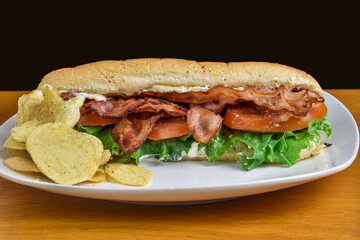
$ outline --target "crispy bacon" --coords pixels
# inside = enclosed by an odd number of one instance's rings
[[[272,90],[268,89],[263,89],[259,90],[249,87],[249,91],[254,98],[251,100],[255,103],[260,106],[264,106],[269,108],[273,111],[287,111],[293,113],[293,115],[298,117],[305,116],[310,109],[312,104],[324,102],[324,99],[318,94],[314,92],[304,90],[293,92],[286,90],[284,86],[281,86],[280,88]]]
[[[176,104],[162,99],[146,98],[134,99],[136,98],[124,99],[121,98],[116,101],[113,97],[112,100],[104,101],[91,101],[86,104],[82,107],[89,111],[97,111],[98,115],[104,118],[121,118],[126,116],[132,113],[145,112],[159,113],[161,111],[165,112],[172,116],[186,116],[187,109]]]
[[[122,151],[127,152],[134,152],[138,150],[154,127],[157,120],[167,115],[166,113],[161,113],[157,114],[151,113],[145,112],[147,113],[141,113],[131,114],[130,116],[124,117],[116,124],[112,132],[113,137],[115,141],[118,141],[119,146]]]
[[[137,99],[133,98],[127,99],[120,98],[116,100],[115,98],[110,98],[106,101],[90,101],[84,104],[82,108],[82,112],[95,112],[103,118],[119,118],[119,122],[115,126],[112,133],[114,138],[118,143],[122,151],[127,152],[135,152],[140,147],[154,127],[157,120],[165,116],[171,115],[172,116],[187,116],[187,109],[176,104],[162,99],[146,98]]]
[[[285,110],[279,111],[273,111],[270,109],[266,107],[261,106],[257,106],[255,103],[249,102],[245,102],[237,105],[227,107],[229,108],[227,109],[235,108],[240,109],[246,114],[252,114],[263,115],[270,119],[271,122],[276,123],[284,122],[288,120],[293,115],[292,113]]]
[[[67,101],[77,96],[72,92],[63,92],[59,94],[61,95],[60,96],[66,101]]]
[[[251,101],[260,106],[264,106],[274,111],[278,111],[285,110],[290,112],[295,116],[305,116],[310,109],[313,103],[317,103],[324,102],[324,100],[318,93],[305,90],[296,89],[296,91],[291,91],[282,86],[276,89],[256,89],[252,87],[249,87],[241,91],[221,86],[212,87],[208,92],[197,92],[179,93],[175,92],[167,93],[158,93],[152,92],[142,93],[142,96],[149,96],[161,98],[171,101],[180,102],[191,104],[200,104],[207,109],[219,112],[228,104],[235,105],[243,101]]]
[[[81,113],[92,112],[94,111],[98,113],[99,116],[104,117],[99,113],[105,113],[109,112],[114,109],[118,101],[114,98],[108,98],[107,101],[98,101],[92,100],[85,103],[84,104],[81,109]],[[109,118],[111,118],[110,116]]]
[[[205,144],[209,143],[212,138],[218,133],[222,125],[222,118],[220,115],[199,106],[200,105],[195,105],[190,108],[187,115],[187,120],[188,126],[194,137],[197,142],[201,142]]]

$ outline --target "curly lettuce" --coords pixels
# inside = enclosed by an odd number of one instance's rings
[[[330,123],[325,117],[321,120],[313,119],[309,122],[308,128],[296,131],[287,131],[283,133],[258,133],[233,130],[223,126],[219,134],[214,137],[208,144],[198,144],[198,150],[204,149],[209,162],[213,162],[228,151],[235,151],[239,157],[242,165],[244,169],[249,170],[253,169],[264,163],[271,163],[286,164],[290,166],[294,165],[300,157],[301,150],[309,147],[309,141],[313,141],[317,146],[320,142],[319,137],[321,133],[325,133],[329,139],[331,135]],[[121,156],[120,160],[134,159],[137,165],[144,157],[153,156],[162,161],[176,161],[181,160],[183,156],[188,154],[191,147],[195,140],[191,134],[176,138],[155,141],[148,139],[144,142],[136,152],[130,153],[126,153],[121,151],[117,142],[115,142],[112,136],[112,130],[113,126],[105,126],[86,127],[79,125],[73,129],[96,136],[103,142],[104,148]],[[251,154],[243,149],[236,149],[235,146],[240,142],[252,150]]]
[[[85,132],[89,134],[93,135],[97,137],[102,141],[104,148],[105,149],[109,149],[113,155],[115,153],[119,154],[122,152],[117,142],[113,139],[112,134],[112,132],[113,126],[87,126],[87,127],[80,125],[78,125],[74,127],[74,129],[80,132]]]
[[[253,149],[253,154],[250,156],[241,151],[237,153],[244,169],[249,170],[253,169],[259,166],[263,163],[271,163],[286,164],[290,166],[294,165],[300,157],[301,150],[307,148],[309,145],[309,141],[312,141],[318,145],[320,142],[319,137],[322,132],[326,134],[328,138],[331,136],[330,122],[325,118],[321,120],[313,119],[309,122],[308,128],[296,131],[287,131],[283,133],[256,133],[233,130],[223,127],[220,133],[211,140],[209,144],[204,145],[206,154],[210,162],[214,161],[219,157],[228,151],[238,142],[242,142]]]

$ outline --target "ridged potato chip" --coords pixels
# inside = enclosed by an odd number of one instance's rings
[[[105,165],[105,172],[114,180],[125,185],[136,186],[144,186],[148,184],[151,180],[153,176],[153,172],[150,170],[136,165],[130,164],[112,163]]]
[[[86,181],[97,183],[102,182],[106,182],[107,180],[107,176],[104,170],[102,169],[98,169],[94,176]]]
[[[4,161],[4,165],[13,170],[23,172],[31,172],[40,173],[40,170],[32,160],[32,159],[27,157],[15,156],[17,157],[12,157],[7,159]]]
[[[14,140],[25,143],[30,133],[39,126],[42,124],[38,121],[36,120],[32,120],[24,123],[19,126],[15,127],[10,130],[10,135]]]
[[[38,108],[42,102],[44,98],[43,94],[41,90],[35,90],[27,94],[25,94],[21,96],[18,100],[18,110],[15,121],[15,126],[18,126],[34,118],[35,115],[38,110]]]
[[[4,148],[13,149],[22,150],[26,150],[26,144],[23,142],[21,142],[14,140],[10,135],[5,142],[2,147]]]
[[[30,156],[28,152],[27,151],[27,150],[12,149],[10,148],[8,149],[7,150],[7,151],[9,154],[16,155]]]
[[[41,89],[44,95],[44,99],[38,110],[36,114],[35,119],[42,123],[53,122],[61,122],[65,125],[69,127],[73,127],[78,121],[80,117],[80,109],[82,106],[86,96],[78,96],[67,101],[64,101],[60,96],[59,92],[54,88],[49,85],[44,85]]]
[[[78,121],[80,117],[80,109],[85,99],[85,96],[78,96],[67,101],[64,101],[60,96],[59,92],[54,88],[49,85],[45,85],[40,89],[43,95],[43,99],[41,103],[37,106],[35,111],[35,105],[30,104],[32,107],[30,112],[30,107],[26,109],[27,104],[26,100],[29,100],[29,97],[24,99],[20,101],[24,107],[19,107],[23,113],[20,113],[21,119],[18,120],[18,125],[10,130],[10,134],[12,137],[14,139],[21,142],[26,142],[28,136],[35,128],[44,123],[55,122],[60,122],[64,124],[69,127],[73,127]],[[29,113],[25,111],[27,109]]]
[[[103,151],[103,146],[101,141],[97,138],[89,134],[76,131],[62,123],[58,122],[53,123],[47,123],[42,125],[37,128],[29,135],[26,143],[26,147],[32,158],[35,163],[44,175],[51,179],[55,182],[61,184],[70,185],[85,181],[93,177],[99,166]]]
[[[101,159],[100,164],[99,166],[103,166],[104,165],[109,161],[111,157],[111,153],[110,150],[107,149],[106,148],[103,152]]]

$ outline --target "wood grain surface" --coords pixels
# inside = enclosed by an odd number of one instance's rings
[[[303,185],[282,190],[218,203],[188,206],[149,206],[135,205],[99,200],[86,199],[55,194],[20,185],[0,178],[0,239],[187,239],[338,239],[360,239],[360,164],[358,156],[354,163],[347,169],[337,174]],[[358,123],[360,122],[360,90],[326,90],[343,102],[353,115]],[[17,98],[25,92],[0,92],[0,122],[2,123],[17,111]]]

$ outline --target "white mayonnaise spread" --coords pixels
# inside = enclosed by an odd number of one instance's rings
[[[146,162],[153,162],[151,161],[157,162],[160,160],[154,157],[158,154],[146,154],[144,155],[139,158],[139,162],[140,162],[145,159],[148,161]]]
[[[153,87],[143,90],[143,92],[149,92],[147,91],[154,92],[161,92],[159,93],[166,92],[175,92],[179,93],[194,92],[200,91],[203,92],[207,91],[210,89],[209,86],[201,87],[203,86],[184,87],[186,86],[170,86],[156,85],[151,86]]]
[[[184,152],[183,152],[185,157],[186,155],[191,158],[198,157],[206,157],[205,148],[206,147],[204,147],[199,150],[198,151],[198,147],[199,143],[195,142],[194,141],[191,145],[190,149],[189,150],[188,154],[187,154]]]
[[[245,89],[242,87],[236,87],[238,88],[233,88],[234,90],[243,91]]]
[[[186,156],[191,158],[198,157],[206,157],[205,148],[206,147],[204,147],[199,150],[198,151],[198,147],[199,143],[195,142],[193,142],[187,155],[185,151],[182,151],[181,156],[176,160],[181,160]],[[139,159],[140,163],[141,161],[146,159],[146,162],[159,161],[159,159],[155,158],[156,154],[148,154],[140,157]]]
[[[92,94],[81,92],[74,92],[74,95],[79,96],[84,96],[88,99],[91,99],[97,101],[106,101],[107,97],[103,95],[99,94]],[[62,93],[66,93],[70,91],[62,90],[61,90],[58,92]]]
[[[183,86],[168,86],[158,85],[154,85],[150,87],[152,88],[144,89],[143,92],[160,92],[158,93],[171,92],[183,93],[192,92],[205,92],[211,89],[209,85],[203,86],[193,86],[189,87]],[[232,88],[232,89],[240,91],[244,91],[244,87],[235,87],[237,88]]]
[[[84,96],[88,99],[92,99],[98,101],[106,101],[107,97],[103,95],[99,94],[90,94],[81,92],[79,93],[73,93],[77,96]]]

